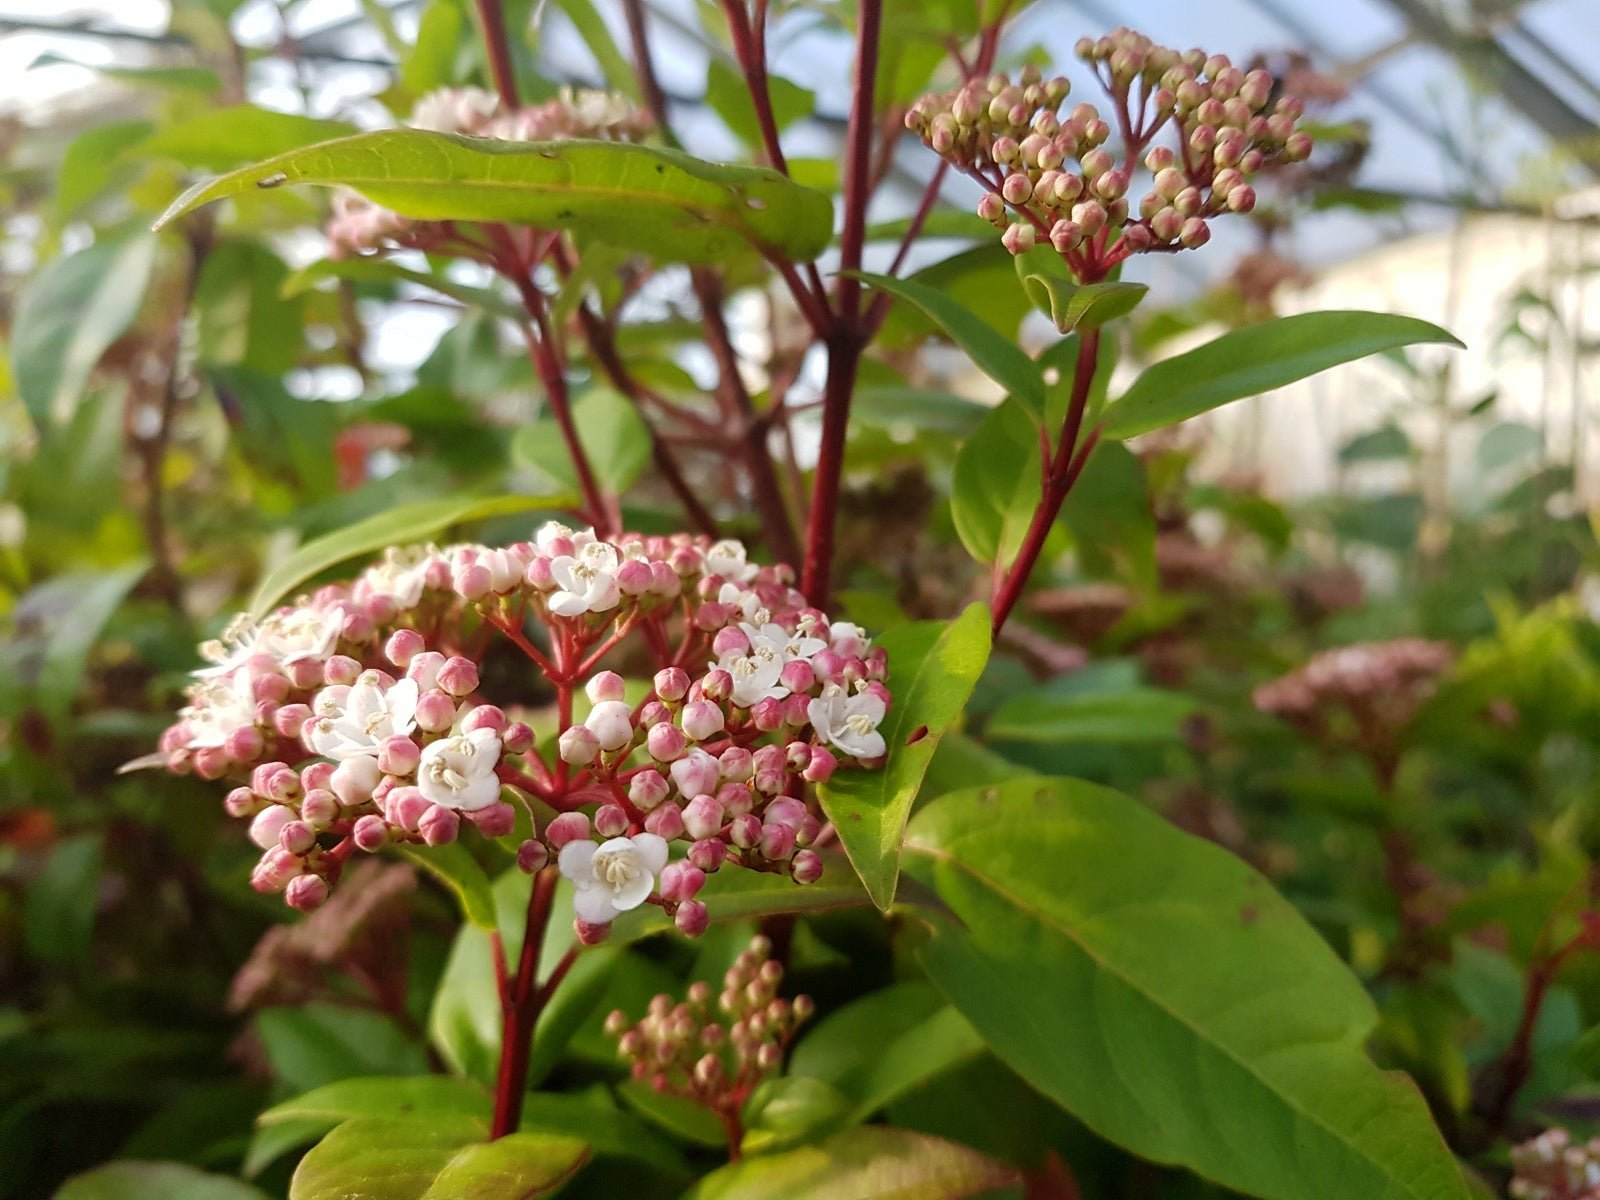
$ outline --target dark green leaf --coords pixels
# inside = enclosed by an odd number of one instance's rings
[[[1015,342],[995,330],[976,314],[933,287],[913,279],[896,279],[888,276],[860,273],[858,277],[871,286],[914,305],[935,322],[944,333],[964,351],[978,368],[1008,391],[1027,413],[1037,420],[1042,413],[1045,399],[1045,387],[1040,369]]]
[[[1140,588],[1152,588],[1156,582],[1156,522],[1144,469],[1137,456],[1120,443],[1106,443],[1095,448],[1061,508],[1060,517],[1072,533],[1079,564],[1087,574],[1103,577],[1116,573]]]
[[[934,887],[955,918],[934,916],[935,933],[921,953],[930,975],[1007,1063],[1102,1135],[1153,1161],[1180,1164],[1237,1190],[1276,1200],[1462,1200],[1466,1194],[1460,1173],[1412,1082],[1375,1069],[1362,1050],[1377,1014],[1360,983],[1297,912],[1245,863],[1215,845],[1190,837],[1124,796],[1080,780],[1021,780],[941,797],[918,815],[907,835],[908,868]]]
[[[425,1075],[408,1078],[380,1076],[341,1079],[274,1106],[261,1113],[257,1120],[263,1126],[302,1121],[325,1121],[324,1129],[355,1117],[404,1117],[439,1114],[487,1119],[492,1109],[492,1098],[482,1087],[468,1080],[446,1075]]]
[[[112,1162],[67,1180],[54,1195],[54,1200],[267,1200],[266,1194],[244,1183],[219,1175],[209,1174],[184,1164],[155,1162]]]
[[[829,199],[764,168],[707,163],[675,151],[634,144],[577,140],[542,143],[506,142],[404,128],[357,135],[293,151],[195,186],[173,203],[159,225],[209,202],[256,189],[294,183],[350,187],[382,205],[415,219],[500,221],[577,230],[603,243],[624,246],[670,261],[718,261],[746,244],[801,260],[815,258],[831,237],[832,209]]]
[[[727,1133],[720,1119],[707,1108],[681,1096],[658,1092],[644,1081],[627,1080],[617,1086],[617,1091],[625,1104],[657,1126],[680,1140],[701,1146],[718,1147],[726,1145]]]
[[[124,238],[105,238],[78,252],[52,260],[30,279],[20,294],[10,349],[15,387],[37,424],[67,419],[103,354],[132,324],[139,311],[156,257],[156,239],[145,234]]]
[[[972,604],[952,622],[920,622],[886,633],[878,642],[886,650],[895,700],[881,728],[889,752],[882,768],[874,771],[840,771],[818,790],[822,805],[852,863],[876,905],[886,912],[893,902],[899,873],[900,844],[905,825],[931,759],[944,733],[957,721],[987,661],[990,649],[990,612],[984,604]]]
[[[1287,316],[1229,332],[1196,349],[1151,365],[1106,411],[1103,433],[1107,438],[1122,439],[1171,425],[1237,400],[1276,389],[1329,368],[1398,347],[1424,343],[1460,344],[1452,335],[1427,322],[1408,317],[1359,311],[1328,311]]]
[[[991,1160],[966,1147],[910,1131],[870,1126],[842,1131],[821,1144],[745,1159],[714,1172],[689,1193],[685,1200],[951,1200],[987,1195],[1018,1180],[1013,1168]]]
[[[1339,448],[1338,458],[1341,463],[1403,459],[1409,458],[1413,452],[1411,440],[1403,430],[1396,426],[1388,425],[1354,437]]]
[[[29,951],[43,961],[59,963],[85,962],[88,958],[95,916],[99,904],[103,841],[101,833],[82,833],[56,842],[42,868],[26,892],[25,935]]]
[[[320,260],[290,274],[282,283],[282,293],[289,297],[301,295],[325,279],[347,279],[357,283],[401,284],[410,283],[443,294],[468,306],[515,321],[527,320],[525,312],[493,290],[460,283],[441,272],[427,272],[406,267],[389,259],[359,257],[355,258]]]
[[[305,1092],[348,1078],[390,1074],[398,1076],[422,1075],[428,1068],[423,1048],[411,1039],[394,1021],[379,1012],[321,1003],[265,1008],[256,1015],[256,1029],[277,1075],[290,1088]]]
[[[736,136],[747,146],[762,146],[762,133],[754,111],[749,88],[742,74],[721,58],[713,56],[707,65],[705,101]],[[815,103],[815,93],[779,76],[768,74],[768,88],[775,125],[780,132],[797,121],[812,114]]]

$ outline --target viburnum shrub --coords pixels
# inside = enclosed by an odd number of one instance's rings
[[[434,1020],[485,1032],[475,1059],[447,1032],[448,1066],[486,1082],[325,1089],[267,1114],[326,1136],[299,1162],[294,1198],[546,1195],[596,1155],[629,1157],[649,1196],[703,1179],[697,1197],[968,1196],[1028,1183],[1030,1196],[1079,1195],[1056,1146],[975,1150],[979,1110],[938,1121],[898,1102],[943,1071],[979,1071],[1007,1096],[1013,1071],[1103,1139],[1254,1196],[1327,1200],[1448,1200],[1466,1187],[1417,1090],[1374,1066],[1362,1048],[1377,1019],[1360,982],[1305,920],[1245,863],[1094,783],[1027,772],[958,732],[997,637],[1029,646],[1024,594],[1098,516],[1117,474],[1139,469],[1124,441],[1374,352],[1452,339],[1424,321],[1363,312],[1307,313],[1239,328],[1149,368],[1110,396],[1119,332],[1148,289],[1128,278],[1144,255],[1200,251],[1217,223],[1251,216],[1260,175],[1313,154],[1300,103],[1268,72],[1121,30],[1077,44],[1097,96],[1033,66],[998,69],[1010,2],[939,6],[923,97],[906,95],[897,41],[926,16],[867,0],[836,13],[856,46],[836,198],[801,182],[780,136],[797,87],[770,72],[767,4],[722,3],[735,99],[718,92],[724,120],[747,130],[758,165],[704,162],[685,148],[652,62],[653,29],[640,0],[622,0],[633,70],[609,92],[526,88],[497,0],[478,0],[490,91],[450,74],[413,98],[408,125],[320,141],[196,184],[164,216],[204,256],[219,200],[236,199],[239,221],[296,183],[334,189],[325,260],[304,277],[428,287],[516,326],[545,411],[527,450],[557,491],[406,505],[302,546],[273,569],[254,606],[207,645],[159,761],[215,783],[261,853],[249,882],[324,921],[357,854],[403,854],[453,886],[466,917]],[[914,335],[948,339],[1004,392],[992,408],[962,404],[963,438],[950,467],[949,523],[977,566],[908,578],[898,599],[949,618],[909,621],[850,582],[885,590],[899,547],[853,548],[840,490],[867,401],[907,360],[878,350],[892,306]],[[1450,657],[1416,641],[1347,650],[1260,690],[1258,705],[1335,744],[1350,737],[1393,786],[1406,727]],[[1024,344],[921,271],[942,186],[956,174],[981,188],[962,236],[1006,265],[983,286],[1038,309]],[[879,964],[854,1001],[781,995],[787,967],[849,953],[866,937]],[[925,145],[923,202],[898,226],[869,225],[869,205],[908,129]],[[596,1068],[552,1070],[576,1028],[609,1009],[629,1078],[580,1095]],[[1406,970],[1425,960],[1428,916],[1402,876],[1414,866],[1393,834]],[[673,371],[640,356],[663,311],[699,330]],[[759,297],[773,315],[770,358],[753,370],[740,305]],[[675,935],[706,939],[681,990],[640,983],[688,960]],[[447,543],[443,530],[493,520],[509,541]],[[478,962],[494,993],[490,1015],[459,979]],[[608,66],[625,60],[602,26],[581,23]],[[672,511],[623,505],[636,479]],[[613,1093],[653,1125],[629,1137]],[[814,461],[795,432],[814,419]],[[471,63],[447,44],[428,61]]]

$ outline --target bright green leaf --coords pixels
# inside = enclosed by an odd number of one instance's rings
[[[491,930],[495,928],[495,904],[488,876],[471,854],[459,842],[430,847],[400,846],[401,853],[412,862],[435,876],[455,893],[465,918],[475,926]]]
[[[675,151],[627,143],[576,140],[542,143],[501,141],[398,128],[348,137],[296,150],[195,186],[174,202],[157,226],[210,202],[257,189],[297,183],[352,188],[376,202],[415,219],[499,221],[580,231],[601,242],[624,246],[670,261],[718,261],[749,243],[764,251],[807,261],[823,251],[832,233],[832,207],[826,195],[801,187],[770,169],[708,163]]]
[[[1012,695],[992,716],[984,732],[994,740],[1038,742],[1053,744],[1126,744],[1177,742],[1181,737],[1181,724],[1197,710],[1197,703],[1185,694],[1144,687],[1110,691],[1098,690],[1081,693],[1031,692]]]
[[[54,1200],[267,1200],[266,1194],[244,1183],[179,1163],[115,1161],[68,1179],[54,1194]]]
[[[1274,390],[1337,365],[1403,346],[1425,343],[1461,344],[1451,334],[1427,322],[1404,316],[1356,311],[1327,311],[1283,317],[1229,332],[1198,348],[1161,361],[1146,369],[1126,392],[1106,408],[1103,436],[1120,440],[1177,423],[1239,399]]]
[[[387,1076],[348,1078],[320,1087],[265,1110],[257,1119],[262,1126],[305,1120],[321,1120],[329,1127],[348,1119],[359,1117],[402,1117],[439,1114],[487,1119],[492,1109],[492,1099],[487,1091],[469,1080],[443,1075],[428,1075],[406,1078]]]
[[[57,222],[63,222],[72,217],[80,207],[98,195],[110,185],[117,172],[119,155],[128,147],[148,137],[154,127],[146,120],[132,120],[94,126],[77,135],[67,147],[57,176],[54,200]]]
[[[866,1126],[843,1131],[819,1145],[748,1158],[721,1168],[700,1182],[685,1200],[860,1200],[950,1200],[987,1195],[1018,1180],[1013,1168],[989,1159],[971,1149],[924,1134],[878,1126]]]
[[[847,1123],[852,1106],[849,1099],[830,1085],[816,1078],[781,1076],[766,1081],[757,1087],[747,1102],[743,1113],[744,1131],[740,1146],[745,1153],[763,1154],[818,1137]]]
[[[747,146],[762,146],[762,135],[744,76],[723,59],[713,56],[707,65],[705,101],[736,136]],[[779,76],[768,74],[768,88],[775,125],[780,132],[797,121],[812,114],[815,104],[814,92]]]
[[[20,294],[10,348],[15,386],[37,424],[67,419],[105,351],[128,329],[139,312],[156,257],[157,240],[143,233],[127,238],[102,238],[83,250],[50,261],[28,281]]]
[[[148,560],[140,559],[114,570],[94,573],[73,573],[61,575],[42,585],[60,598],[58,606],[51,606],[52,619],[34,692],[41,710],[54,721],[65,717],[82,688],[92,648],[112,616],[149,568]]]
[[[285,154],[354,132],[350,124],[260,108],[252,105],[239,105],[226,108],[207,110],[164,127],[129,151],[141,158],[170,158],[186,166],[222,170],[252,161]]]
[[[944,733],[957,721],[987,661],[991,645],[989,609],[974,603],[952,622],[919,622],[884,634],[878,642],[888,653],[890,681],[896,699],[880,729],[888,747],[887,759],[879,771],[840,771],[818,790],[824,810],[838,832],[841,843],[876,905],[886,912],[893,902],[899,873],[900,844],[905,825],[931,759]]]
[[[1037,425],[1021,402],[1009,397],[990,412],[958,452],[952,481],[951,516],[961,543],[976,560],[986,566],[1009,563],[1019,549],[1041,499],[1041,453]]]
[[[302,346],[302,304],[280,294],[288,271],[280,258],[260,244],[232,240],[216,247],[204,261],[193,304],[197,324],[199,361],[209,367],[239,367],[278,376],[296,366]]]
[[[319,282],[329,279],[346,279],[356,283],[392,284],[409,283],[440,293],[471,307],[515,321],[528,319],[524,311],[493,290],[460,283],[441,272],[429,272],[410,268],[387,258],[358,257],[354,258],[320,260],[296,271],[283,280],[281,290],[285,297],[298,296],[310,290]]]
[[[1113,280],[1084,286],[1077,282],[1058,253],[1048,246],[1039,246],[1013,259],[1017,275],[1033,305],[1050,318],[1060,333],[1094,329],[1134,311],[1148,290],[1146,285]]]
[[[572,407],[572,417],[578,436],[603,490],[622,494],[638,479],[651,460],[650,431],[634,405],[622,395],[608,388],[594,387],[585,392]],[[512,441],[513,460],[536,466],[557,485],[576,491],[579,481],[554,416],[522,427]]]
[[[1466,1194],[1459,1171],[1411,1080],[1377,1070],[1363,1051],[1377,1012],[1360,983],[1291,905],[1237,856],[1178,830],[1128,797],[1080,780],[1024,780],[943,796],[920,813],[908,832],[907,867],[933,886],[954,917],[930,916],[936,931],[920,953],[927,972],[1009,1065],[1103,1136],[1152,1161],[1180,1164],[1231,1188],[1273,1200],[1461,1200]]]

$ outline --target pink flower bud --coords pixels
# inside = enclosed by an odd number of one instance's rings
[[[712,837],[694,842],[688,852],[688,861],[695,867],[706,874],[713,873],[720,869],[726,859],[727,847],[723,841]]]
[[[258,758],[264,749],[264,740],[260,732],[252,725],[233,730],[224,741],[224,748],[229,758],[235,763],[246,763]]]
[[[753,770],[753,755],[749,749],[739,746],[732,746],[718,754],[718,761],[720,776],[725,781],[741,782],[749,779]]]
[[[637,559],[629,559],[620,564],[615,575],[618,591],[624,596],[642,596],[650,590],[653,580],[650,564]]]
[[[667,780],[660,772],[654,769],[640,771],[631,777],[629,788],[629,800],[640,811],[648,812],[658,806],[668,796],[669,788]]]
[[[720,668],[714,668],[707,673],[700,682],[701,694],[705,699],[718,702],[727,700],[731,696],[733,689],[733,678],[729,672]]]
[[[574,923],[575,936],[580,944],[590,946],[601,944],[609,938],[611,927],[609,923],[592,923],[576,917]]]
[[[461,720],[461,732],[470,732],[477,729],[487,729],[499,735],[507,728],[506,714],[497,706],[485,704],[474,707]]]
[[[1037,231],[1032,224],[1024,221],[1009,225],[1002,235],[1002,247],[1012,255],[1022,255],[1033,249],[1037,241]]]
[[[264,779],[265,787],[260,789],[268,798],[283,803],[297,802],[304,793],[298,773],[284,763],[276,763]]]
[[[705,873],[687,862],[669,862],[660,873],[658,889],[662,899],[673,902],[691,901],[704,885]]]
[[[787,662],[781,670],[779,678],[780,684],[795,693],[808,693],[815,687],[815,676],[811,663],[802,659],[794,659]]]
[[[514,830],[516,822],[516,810],[511,804],[501,801],[464,814],[477,828],[480,834],[487,838],[498,838],[510,835]]]
[[[603,702],[619,702],[624,700],[626,687],[625,682],[621,676],[610,670],[600,672],[589,679],[585,687],[586,694],[593,705],[597,705]]]
[[[766,825],[785,824],[796,830],[807,813],[805,805],[794,798],[783,796],[772,800],[763,812],[763,820]]]
[[[790,874],[798,884],[810,884],[816,882],[823,874],[824,864],[822,858],[814,850],[802,849],[795,853],[790,865]]]
[[[526,583],[537,590],[547,592],[555,590],[557,585],[552,572],[550,555],[540,554],[531,559],[524,576]]]
[[[279,833],[278,844],[287,852],[298,856],[306,854],[316,845],[316,831],[306,822],[299,820],[290,820],[283,825]]]
[[[272,715],[272,727],[282,736],[288,738],[300,738],[304,725],[314,717],[313,711],[308,705],[301,703],[282,705]]]
[[[662,804],[648,814],[644,822],[645,830],[670,841],[680,838],[684,835],[685,829],[682,812],[677,804],[668,802]]]
[[[804,726],[809,720],[808,709],[810,697],[803,695],[790,695],[782,701],[783,709],[783,719],[785,724],[794,727]]]
[[[727,626],[717,631],[712,643],[712,654],[719,659],[732,654],[746,655],[750,646],[749,637],[737,626]]]
[[[680,904],[674,917],[675,926],[687,937],[697,937],[704,933],[708,925],[709,915],[705,904],[697,900],[692,900]]]
[[[300,778],[303,789],[308,792],[318,789],[326,789],[337,764],[332,762],[323,761],[309,764],[300,769]]]
[[[587,815],[581,812],[567,812],[554,817],[549,823],[545,832],[546,840],[553,849],[559,850],[570,842],[590,838],[590,821]]]
[[[512,755],[522,755],[531,751],[535,743],[535,734],[531,726],[521,721],[508,723],[500,734],[504,753]]]
[[[999,193],[987,192],[980,198],[977,208],[977,214],[985,221],[997,225],[1005,220],[1005,205],[1003,197]]]
[[[768,822],[763,824],[760,848],[761,855],[770,860],[780,860],[788,858],[793,852],[795,847],[795,830],[791,825]]]
[[[319,788],[307,792],[301,803],[300,810],[301,819],[315,829],[320,830],[327,828],[339,817],[339,801],[332,791],[323,788]]]
[[[344,655],[335,655],[323,662],[322,679],[327,686],[347,686],[356,682],[363,670],[362,664],[354,658]]]
[[[640,707],[636,724],[638,728],[647,731],[659,724],[671,722],[672,716],[671,712],[665,704],[658,700],[649,700]]]
[[[534,839],[525,840],[519,847],[516,856],[517,867],[526,874],[533,875],[547,864],[549,857],[548,851],[544,844]]]
[[[438,673],[446,660],[443,654],[436,651],[423,651],[413,657],[406,669],[406,676],[418,685],[419,691],[424,693],[437,687]]]
[[[784,764],[788,770],[797,772],[803,771],[810,761],[811,753],[811,748],[809,744],[801,741],[795,741],[787,744],[784,748]]]
[[[1204,220],[1198,217],[1192,217],[1185,221],[1179,235],[1180,244],[1187,248],[1193,249],[1204,245],[1210,238],[1209,226]]]
[[[733,845],[742,849],[748,849],[757,845],[762,838],[762,827],[760,819],[749,812],[734,818],[729,824],[728,836]]]
[[[389,826],[382,818],[374,814],[368,814],[357,819],[352,830],[352,836],[358,848],[369,853],[374,853],[380,850],[389,842]]]
[[[459,835],[460,817],[456,812],[438,805],[433,805],[423,813],[417,824],[418,831],[429,846],[437,846],[455,841]]]
[[[329,895],[329,885],[323,878],[313,875],[301,875],[290,881],[285,892],[285,899],[290,908],[305,912],[314,911],[325,903]]]
[[[820,834],[822,827],[822,822],[815,816],[808,812],[802,819],[796,830],[796,845],[803,847],[811,845]]]
[[[721,778],[717,759],[702,750],[695,748],[672,763],[669,772],[680,793],[688,798],[715,791]]]
[[[584,725],[574,725],[561,733],[558,742],[558,752],[562,760],[572,765],[583,766],[593,762],[600,752],[600,743],[594,732]]]
[[[395,735],[384,740],[380,747],[377,761],[379,768],[383,773],[396,776],[409,776],[417,771],[420,760],[421,749],[409,736]]]
[[[1237,213],[1249,213],[1255,206],[1257,198],[1255,188],[1246,185],[1233,188],[1226,197],[1227,205],[1230,211]]]
[[[425,650],[425,641],[419,633],[410,629],[400,629],[391,635],[385,644],[385,656],[395,667],[405,669],[415,656]]]
[[[322,683],[322,662],[314,658],[304,658],[284,665],[283,671],[294,689],[300,691],[307,691],[317,688]]]
[[[479,672],[476,664],[469,659],[459,656],[452,656],[440,668],[438,679],[438,686],[450,695],[459,699],[471,695],[479,687]]]
[[[594,817],[594,827],[599,836],[606,839],[615,838],[623,835],[627,832],[630,822],[626,813],[619,804],[603,804],[597,810]]]
[[[681,700],[687,693],[690,681],[686,672],[677,667],[668,667],[657,672],[653,680],[653,687],[656,694],[660,699],[669,703]]]
[[[253,819],[249,831],[250,840],[265,851],[280,845],[280,835],[282,830],[297,817],[294,810],[284,805],[273,805],[261,810]]]
[[[384,798],[384,808],[390,823],[408,831],[416,832],[421,819],[432,805],[415,786],[402,786],[391,789]]]
[[[672,762],[681,757],[687,746],[687,739],[681,730],[671,724],[663,723],[651,727],[647,733],[646,746],[652,758],[660,762]]]
[[[252,694],[256,701],[268,701],[280,704],[286,700],[290,692],[290,684],[286,678],[278,674],[258,675],[252,682]]]
[[[365,643],[375,635],[375,628],[371,617],[364,612],[350,612],[344,618],[340,627],[340,639],[346,642],[357,643]]]
[[[677,597],[682,592],[682,580],[669,564],[659,561],[650,563],[651,573],[650,594],[665,598]]]
[[[297,857],[288,853],[276,845],[264,854],[252,872],[251,885],[254,890],[264,893],[281,892],[302,870],[302,863]]]
[[[488,595],[492,591],[493,577],[489,569],[481,564],[473,563],[458,568],[454,573],[452,579],[452,589],[467,601],[474,602]]]
[[[450,729],[456,718],[457,706],[455,700],[443,690],[431,689],[419,696],[416,708],[415,720],[418,727],[427,732],[442,732]]]
[[[251,816],[256,813],[258,801],[256,795],[247,787],[240,786],[229,791],[224,800],[224,809],[231,817],[240,818]]]
[[[681,715],[681,724],[683,732],[693,741],[704,741],[713,737],[724,729],[724,714],[717,705],[708,700],[696,700],[686,704]]]
[[[836,682],[846,660],[841,653],[829,648],[820,651],[812,657],[810,661],[816,679],[823,683]]]
[[[751,709],[751,720],[757,729],[767,733],[780,727],[783,722],[783,702],[769,697],[761,700]]]
[[[346,807],[354,808],[370,801],[383,773],[375,759],[367,756],[357,756],[340,762],[329,778],[328,787]]]
[[[750,787],[743,783],[730,782],[722,785],[716,793],[716,798],[728,815],[739,815],[750,811],[753,806],[753,795]]]
[[[717,630],[726,625],[733,614],[733,610],[730,606],[714,601],[707,601],[699,606],[694,615],[695,627],[707,633]]]
[[[694,797],[683,809],[683,818],[685,830],[688,836],[695,839],[711,838],[719,833],[725,816],[721,804],[710,794],[701,794]]]
[[[803,778],[809,782],[819,784],[827,782],[838,766],[838,761],[832,752],[821,746],[814,746],[812,750],[810,761],[803,771]]]

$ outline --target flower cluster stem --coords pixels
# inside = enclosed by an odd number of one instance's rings
[[[554,892],[559,875],[554,863],[543,868],[534,878],[527,911],[525,930],[515,975],[501,974],[502,1040],[490,1136],[492,1141],[516,1131],[520,1124],[533,1031],[540,1014],[560,977],[555,971],[545,986],[536,986],[537,968],[550,918]]]

